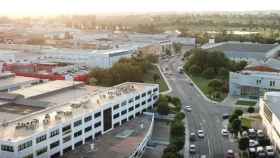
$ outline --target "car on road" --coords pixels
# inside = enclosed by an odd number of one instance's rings
[[[189,137],[190,141],[195,141],[196,140],[196,136],[194,132],[191,132]]]
[[[229,118],[229,114],[226,113],[222,115],[223,120],[224,119],[228,119]]]
[[[189,152],[192,154],[196,153],[196,145],[192,144],[191,144],[189,148]]]
[[[249,130],[248,128],[248,135],[250,139],[255,139],[257,137],[257,133],[255,129],[254,128],[250,128]]]
[[[205,135],[203,130],[198,130],[197,133],[198,137],[203,138],[204,138]]]
[[[257,136],[260,140],[261,139],[265,137],[263,130],[257,130]]]
[[[234,151],[232,149],[228,149],[226,154],[225,158],[234,158],[235,156]]]
[[[274,155],[274,150],[272,146],[266,146],[265,149],[266,152],[268,157],[270,158],[274,157],[275,153]]]
[[[206,155],[201,155],[200,158],[207,158]]]
[[[222,128],[221,133],[223,136],[228,136],[229,135],[229,131],[227,129],[223,129]]]
[[[187,112],[191,112],[192,110],[192,106],[191,105],[187,105],[186,104],[185,109]]]

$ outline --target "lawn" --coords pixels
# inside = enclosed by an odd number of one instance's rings
[[[255,106],[257,102],[255,101],[239,100],[234,104],[238,105],[251,106]]]
[[[208,83],[209,83],[211,79],[207,79],[199,76],[189,75],[189,76],[192,80],[200,89],[207,97],[211,99],[216,101],[220,101],[224,100],[227,95],[228,94],[224,94],[224,92],[221,96],[221,98],[212,98],[209,93],[208,87]]]
[[[144,78],[144,82],[147,83],[155,83],[159,84],[160,92],[163,92],[168,90],[168,87],[163,78],[164,77],[162,77],[160,72],[156,66],[152,66],[154,67],[146,74],[145,74]],[[160,76],[160,80],[156,82],[154,82],[153,78],[153,74],[156,73]]]
[[[252,124],[252,122],[253,120],[249,118],[242,117],[241,119],[242,125],[243,126],[249,128],[251,128]]]

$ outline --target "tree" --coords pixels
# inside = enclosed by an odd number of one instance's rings
[[[185,136],[185,130],[184,123],[181,121],[173,121],[171,125],[171,132],[170,130],[171,137],[180,137]]]
[[[235,135],[236,137],[238,134],[238,133],[241,129],[241,120],[240,119],[236,119],[232,121],[234,122],[231,123],[231,127],[233,131],[233,132]]]
[[[176,114],[175,119],[175,120],[179,120],[180,121],[184,119],[185,118],[185,114],[182,112],[180,112]]]
[[[194,75],[201,73],[201,71],[200,67],[196,65],[192,65],[189,69],[189,72],[192,74],[196,74]]]
[[[219,67],[218,74],[218,75],[224,78],[228,78],[229,72],[226,68],[222,67],[220,69]]]
[[[169,113],[169,109],[168,102],[159,102],[158,105],[157,110],[159,114],[164,115],[168,115]]]
[[[238,146],[240,150],[245,151],[249,146],[249,138],[247,137],[243,137],[241,138],[240,138],[238,142]]]
[[[238,116],[242,116],[243,115],[243,111],[240,109],[235,109],[234,114],[236,114]]]
[[[160,79],[160,76],[156,73],[153,74],[153,79],[155,83]]]
[[[223,85],[223,84],[220,80],[216,79],[211,79],[213,80],[209,81],[208,86],[212,91],[216,91],[221,89]]]
[[[183,136],[179,137],[173,137],[170,141],[170,143],[174,144],[176,146],[177,150],[179,150],[183,149],[185,142],[185,137]]]
[[[176,152],[165,152],[164,154],[163,152],[162,158],[178,158],[177,154],[178,155]]]
[[[255,108],[253,107],[248,107],[247,112],[250,113],[254,113],[255,112]]]
[[[207,69],[203,71],[202,75],[206,78],[210,79],[214,77],[215,75],[215,73],[214,68],[207,68]]]
[[[173,47],[175,51],[175,53],[181,53],[182,47],[183,46],[179,43],[173,43]]]

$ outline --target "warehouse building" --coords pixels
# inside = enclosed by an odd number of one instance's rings
[[[0,119],[1,125],[0,142],[1,148],[0,153],[2,158],[52,158],[61,156],[70,151],[88,142],[94,143],[90,147],[96,146],[97,149],[92,150],[98,155],[107,154],[101,151],[112,151],[107,153],[119,157],[138,157],[143,151],[147,142],[150,137],[153,124],[153,114],[144,112],[153,107],[159,96],[159,87],[157,84],[135,83],[125,83],[108,88],[87,86],[81,82],[65,81],[51,81],[46,83],[15,91],[11,93],[0,93]],[[113,137],[114,133],[120,137],[119,141]],[[127,130],[121,127],[128,125]],[[130,146],[124,150],[119,147],[126,147]],[[114,142],[106,145],[105,142]],[[101,142],[98,140],[105,140]]]

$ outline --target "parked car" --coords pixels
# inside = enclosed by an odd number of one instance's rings
[[[250,139],[249,142],[249,147],[254,147],[258,146],[259,142],[258,144],[258,141]]]
[[[258,146],[257,149],[256,148],[258,158],[262,158],[266,157],[266,154],[264,148],[262,146]]]
[[[256,158],[257,154],[256,153],[256,148],[252,147],[251,147],[248,149],[249,153],[249,157],[252,158]]]
[[[228,119],[229,118],[229,114],[226,113],[222,115],[223,120],[224,119]]]
[[[190,153],[192,154],[196,153],[196,145],[192,144],[191,143],[189,150]]]
[[[207,158],[206,155],[201,155],[200,158]]]
[[[203,130],[199,130],[197,131],[198,137],[203,138],[204,138],[205,135]]]
[[[227,149],[226,158],[234,158],[235,156],[234,155],[234,151],[230,149],[228,151]]]
[[[190,139],[190,141],[195,141],[196,140],[196,136],[194,132],[191,132],[189,137]]]
[[[228,136],[229,135],[229,131],[227,129],[223,129],[222,128],[221,133],[223,136]]]
[[[263,130],[257,130],[257,136],[260,140],[261,139],[265,137]]]
[[[272,146],[266,146],[265,149],[266,153],[269,158],[273,158],[275,154],[274,155],[274,150]]]
[[[249,130],[248,128],[248,135],[250,139],[255,139],[257,136],[256,130],[254,128],[250,128]]]

